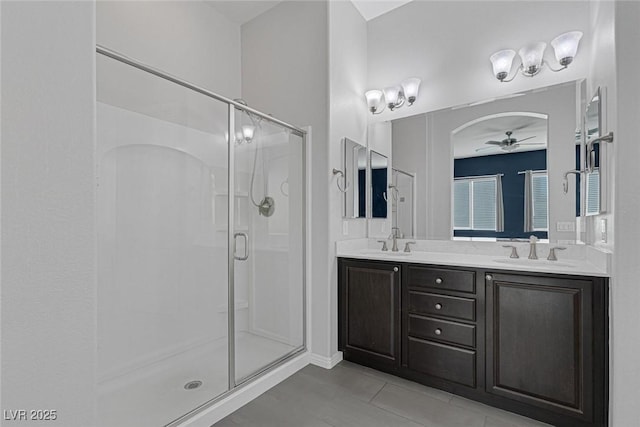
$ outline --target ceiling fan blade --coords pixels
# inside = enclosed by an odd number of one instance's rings
[[[519,130],[529,127],[532,124],[530,123],[525,123],[523,124],[518,126],[511,129],[512,131]]]
[[[518,143],[531,139],[537,137],[535,136],[532,136],[518,140],[517,141]]]
[[[485,144],[494,145],[503,145],[503,142],[501,141],[497,141],[491,140],[493,141],[489,141],[485,142]]]
[[[527,146],[542,145],[547,145],[544,143],[522,143],[524,144],[516,143],[519,145]]]
[[[476,152],[480,152],[481,151],[493,149],[495,147],[483,147],[481,148],[475,149]]]

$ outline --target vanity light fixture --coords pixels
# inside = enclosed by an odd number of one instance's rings
[[[373,114],[379,114],[387,107],[392,111],[403,106],[406,103],[409,107],[416,101],[421,81],[419,78],[408,78],[399,85],[387,87],[382,91],[377,89],[367,91],[365,94],[369,111]]]
[[[566,69],[573,60],[577,52],[578,46],[583,33],[579,31],[571,31],[560,35],[553,39],[550,43],[554,50],[555,56],[561,68],[557,69],[552,68],[548,63],[544,61],[543,56],[547,45],[543,42],[538,42],[530,43],[522,47],[518,52],[521,63],[518,69],[525,77],[532,77],[539,73],[543,65],[547,65],[550,70],[556,72]],[[511,71],[516,52],[510,49],[506,49],[497,52],[490,56],[490,60],[492,64],[494,76],[501,82],[509,82],[513,80],[517,74],[517,72],[510,78],[507,77]]]

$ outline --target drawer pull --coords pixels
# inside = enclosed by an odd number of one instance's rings
[[[442,305],[440,303],[436,303],[435,305],[435,309],[437,310],[441,310],[442,309]]]
[[[436,328],[438,329],[435,329],[434,333],[436,334],[434,335],[440,335],[442,334],[442,330],[440,328]]]
[[[394,272],[398,272],[399,270],[399,268],[398,267],[394,267],[393,270]]]
[[[439,277],[437,279],[436,277],[435,283],[437,284],[441,284],[443,283],[443,279]]]

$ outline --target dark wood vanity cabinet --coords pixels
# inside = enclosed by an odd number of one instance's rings
[[[602,279],[561,277],[500,273],[486,273],[486,321],[487,325],[486,342],[486,391],[494,395],[584,422],[588,425],[604,425],[605,380],[606,338],[605,284]]]
[[[538,273],[528,273],[349,259],[339,259],[339,346],[345,359],[378,369],[558,426],[606,426],[608,401],[607,344],[607,279]]]
[[[395,371],[399,365],[400,345],[400,264],[341,260],[340,264],[339,311],[339,344],[345,358],[352,361],[365,364],[372,367]]]

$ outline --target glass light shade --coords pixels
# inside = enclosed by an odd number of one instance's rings
[[[383,96],[383,92],[380,90],[371,90],[364,93],[367,101],[367,105],[370,112],[374,114],[383,110],[380,107],[384,108]]]
[[[536,43],[531,43],[524,46],[518,51],[522,61],[523,71],[524,75],[532,76],[538,73],[542,64],[543,55],[547,44],[543,42],[538,42]]]
[[[251,125],[243,125],[242,128],[242,134],[244,138],[248,141],[252,139],[254,135],[255,127]]]
[[[392,86],[384,89],[384,95],[387,103],[390,108],[391,108],[395,107],[398,103],[400,97],[401,87],[399,86]]]
[[[505,79],[508,75],[512,67],[514,56],[515,58],[516,53],[514,50],[508,49],[499,51],[490,56],[490,60],[492,64],[494,76],[501,81]]]
[[[402,82],[402,86],[404,94],[408,101],[408,104],[411,105],[415,102],[419,89],[421,82],[420,78],[408,78]]]
[[[237,131],[235,135],[235,139],[236,143],[241,143],[243,140],[244,139],[242,131]]]
[[[566,66],[571,63],[577,52],[578,46],[583,34],[581,31],[572,31],[560,35],[551,41],[550,43],[554,50],[556,59],[562,66]]]

